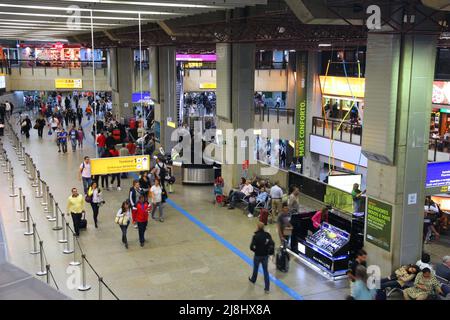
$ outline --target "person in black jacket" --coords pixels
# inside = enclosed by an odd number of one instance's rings
[[[274,253],[274,243],[270,234],[264,231],[264,223],[258,222],[257,226],[257,230],[254,235],[251,242],[250,249],[255,253],[254,258],[253,272],[252,277],[248,278],[250,282],[255,283],[257,279],[259,265],[262,264],[264,275],[265,288],[264,289],[265,293],[269,293],[270,282],[269,278],[268,265],[269,254],[270,255]]]

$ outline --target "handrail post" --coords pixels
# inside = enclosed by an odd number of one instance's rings
[[[37,171],[37,184],[36,193],[35,197],[38,198],[43,198],[42,185],[42,180],[40,178],[40,173],[41,172]]]
[[[20,222],[27,222],[28,220],[28,216],[26,212],[26,200],[25,195],[22,195],[22,200],[24,211],[23,209],[22,215],[22,219],[21,217]]]
[[[68,264],[72,266],[77,266],[81,264],[78,260],[77,262],[76,251],[76,235],[73,231],[72,235],[73,237],[73,261],[72,261]]]
[[[59,208],[57,201],[55,204],[55,225],[52,229],[52,230],[57,231],[61,230],[62,228],[59,224],[59,218],[58,220],[59,215],[58,210],[59,212],[58,208]]]
[[[52,193],[49,193],[49,203],[47,206],[47,211],[48,215],[46,217],[48,220],[49,221],[51,222],[56,220],[55,216],[54,205],[54,198]]]
[[[19,196],[18,195],[15,191],[15,187],[14,178],[13,168],[11,168],[11,174],[10,172],[11,180],[11,194],[9,196],[14,198],[15,197]]]
[[[17,213],[21,213],[24,212],[25,209],[24,206],[23,192],[21,187],[18,188],[19,192],[19,209],[17,209]]]
[[[67,237],[67,224],[65,220],[64,213],[61,213],[62,223],[62,238],[57,241],[60,243],[66,243],[68,242]]]
[[[45,269],[43,253],[43,241],[41,240],[39,241],[40,251],[40,271],[36,272],[36,275],[41,276],[43,276],[47,274],[47,271]]]
[[[42,182],[44,186],[43,191],[43,197],[41,203],[41,204],[44,208],[44,212],[47,213],[48,211],[48,199],[49,187],[45,181]]]
[[[33,222],[33,250],[29,252],[31,253],[29,254],[33,254],[33,255],[41,253],[39,252],[41,251],[37,248],[38,244],[37,241],[36,228],[36,224],[37,223]]]
[[[70,242],[68,238],[68,231],[67,231],[69,228],[69,224],[70,223],[66,222],[66,229],[65,227],[66,231],[66,237],[67,241],[64,243],[66,243],[65,247],[63,251],[64,254],[70,254],[74,252],[74,250],[70,248]],[[74,245],[75,247],[75,242]]]
[[[31,223],[30,214],[30,208],[28,207],[26,208],[27,216],[27,222],[26,220],[27,226],[27,231],[23,233],[25,234],[23,235],[29,236],[34,234],[34,230],[31,230],[31,228],[30,221]]]
[[[82,283],[78,288],[79,291],[87,291],[91,289],[91,286],[86,284],[86,270],[85,261],[86,257],[85,254],[82,254],[81,268],[82,270]]]
[[[101,277],[98,278],[99,284],[99,300],[102,300],[102,286],[103,278]]]

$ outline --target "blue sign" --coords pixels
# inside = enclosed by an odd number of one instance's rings
[[[434,162],[432,163],[428,163],[427,168],[426,184],[426,188],[439,187],[446,186],[450,186],[450,162]]]
[[[141,103],[141,92],[134,92],[136,93],[132,93],[132,103]],[[151,102],[151,97],[150,92],[142,92],[142,103]]]

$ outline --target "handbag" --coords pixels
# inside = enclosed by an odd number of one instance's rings
[[[91,203],[93,198],[91,194],[91,196],[87,195],[85,197],[85,202],[90,203]]]
[[[127,225],[129,221],[129,220],[128,216],[124,215],[120,216],[116,216],[115,221],[116,224],[121,225]]]
[[[48,134],[48,136],[51,136],[53,134],[52,129],[49,129]]]

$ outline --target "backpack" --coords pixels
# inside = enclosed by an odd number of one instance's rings
[[[275,243],[272,238],[269,238],[269,241],[267,245],[267,254],[270,255],[274,255],[275,251]]]
[[[157,165],[160,170],[159,171],[159,176],[160,178],[163,177],[165,178],[167,174],[167,171],[165,167],[164,166],[163,164],[162,168],[158,163]]]

